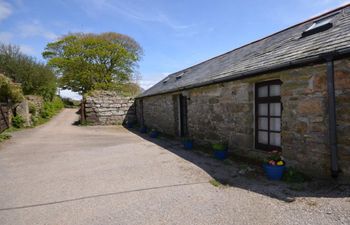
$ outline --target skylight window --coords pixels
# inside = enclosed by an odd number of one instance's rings
[[[170,78],[168,77],[164,79],[163,82],[164,84],[168,82]]]
[[[176,76],[176,80],[181,79],[184,73],[183,71],[182,73],[181,73]]]
[[[307,31],[318,28],[319,27],[323,26],[331,22],[333,18],[333,15],[332,17],[328,17],[314,22],[306,31]]]
[[[333,15],[314,21],[312,25],[303,32],[302,37],[308,36],[316,33],[324,31],[330,29],[333,25],[333,23],[332,22],[336,14],[333,14]]]

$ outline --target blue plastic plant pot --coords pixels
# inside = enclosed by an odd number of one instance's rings
[[[141,133],[147,133],[147,127],[141,127],[140,130]]]
[[[185,149],[189,150],[193,149],[193,141],[191,140],[185,140],[184,142],[183,140],[183,145]]]
[[[214,156],[216,159],[223,160],[227,158],[228,156],[228,150],[214,150]]]
[[[264,165],[263,163],[263,168],[268,179],[271,180],[281,180],[284,172],[285,170],[285,166],[270,165],[265,163]]]
[[[159,131],[151,131],[150,133],[150,137],[153,138],[157,138],[159,133],[157,132]]]

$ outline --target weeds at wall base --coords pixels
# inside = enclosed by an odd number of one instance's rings
[[[11,138],[11,135],[9,133],[5,132],[1,134],[0,135],[0,143]]]
[[[209,183],[216,187],[218,187],[222,185],[220,182],[214,179],[210,179],[212,180],[209,180]]]

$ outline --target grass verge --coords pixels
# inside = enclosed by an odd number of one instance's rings
[[[222,185],[220,182],[214,179],[210,179],[212,180],[209,180],[209,183],[216,187],[218,187]]]

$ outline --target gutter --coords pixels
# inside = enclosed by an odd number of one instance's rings
[[[333,178],[337,178],[340,171],[339,170],[338,163],[337,150],[338,152],[337,143],[337,132],[336,127],[337,129],[336,118],[336,106],[335,95],[334,74],[334,66],[333,55],[330,55],[325,57],[327,61],[327,82],[328,102],[328,106],[329,128],[329,142],[331,157],[331,175]]]
[[[320,63],[324,62],[326,56],[332,55],[334,60],[350,55],[350,48],[346,48],[339,50],[321,54],[320,55],[312,56],[288,62],[273,66],[261,69],[230,75],[204,82],[171,89],[165,91],[147,95],[141,95],[134,98],[136,99],[171,93],[181,91],[187,90],[191,89],[225,82],[232,81],[255,76],[262,74],[273,72],[281,71],[287,69],[308,65],[314,63]],[[214,75],[219,76],[232,73],[232,71],[222,73]]]

